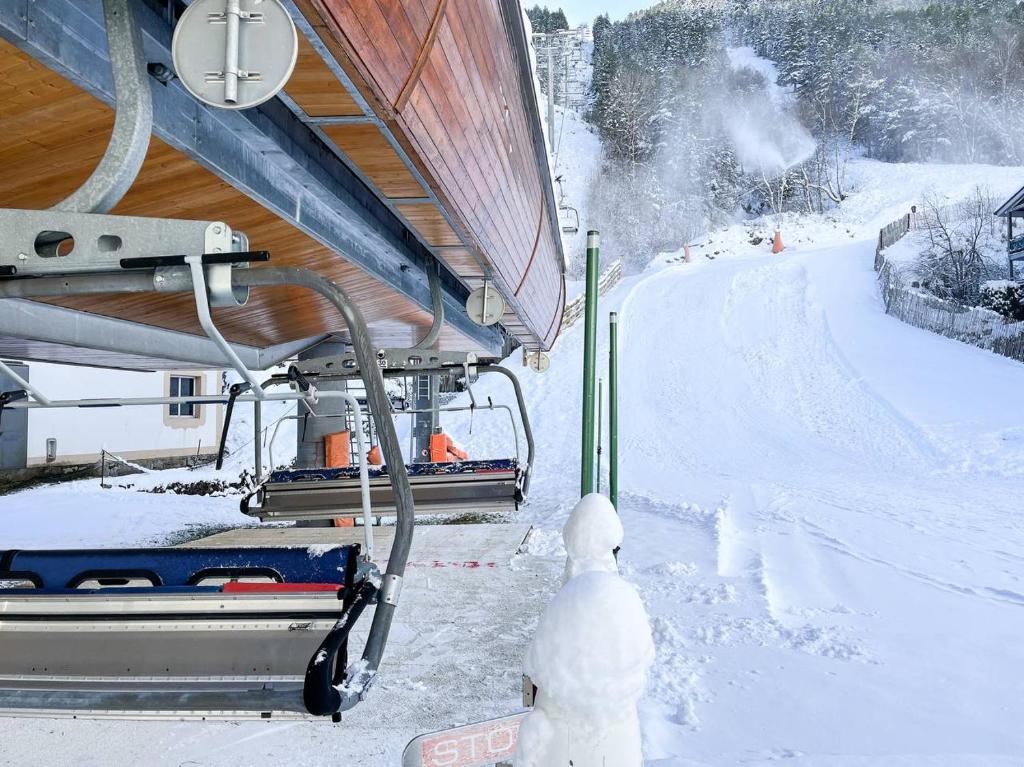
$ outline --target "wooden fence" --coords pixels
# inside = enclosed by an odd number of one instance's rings
[[[880,231],[878,244],[876,251],[875,267],[876,271],[880,271],[883,265],[883,251],[894,245],[904,237],[911,231],[911,215],[909,212],[907,215],[887,225]]]
[[[909,214],[883,228],[880,233],[876,251],[875,266],[886,312],[913,326],[934,332],[949,338],[980,347],[1024,363],[1024,323],[1011,323],[995,312],[974,307],[965,307],[906,286],[896,266],[886,258],[884,251],[905,237],[911,230],[913,220]]]
[[[599,279],[599,295],[604,296],[620,282],[624,273],[622,260],[617,260],[606,269]],[[585,294],[577,297],[566,306],[563,316],[562,328],[563,332],[571,327],[583,317],[585,310]]]

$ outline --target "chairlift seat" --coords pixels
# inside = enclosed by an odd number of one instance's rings
[[[36,583],[36,594],[48,593],[50,589],[75,589],[88,580],[149,579],[153,587],[193,587],[212,579],[263,578],[282,583],[337,583],[344,586],[351,559],[358,557],[359,546],[338,546],[311,554],[304,548],[239,547],[235,548],[186,548],[63,550],[11,550],[0,555],[0,580],[11,580],[13,574]]]
[[[414,464],[407,466],[417,513],[442,514],[514,511],[524,499],[524,473],[516,459],[502,459]],[[264,520],[309,520],[362,515],[358,467],[276,470],[255,495],[258,505],[250,506],[249,499],[243,502],[243,511]],[[386,465],[369,469],[371,504],[374,515],[394,514],[396,510]]]
[[[303,696],[307,668],[373,568],[361,560],[358,544],[323,549],[250,547],[8,551],[0,555],[0,587],[0,713],[19,715],[264,718],[307,716]],[[337,661],[344,670],[345,650],[340,651]]]
[[[575,207],[563,205],[559,207],[558,215],[561,228],[564,233],[576,234],[579,230],[579,214]]]

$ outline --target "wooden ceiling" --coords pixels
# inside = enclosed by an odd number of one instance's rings
[[[510,302],[501,324],[528,348],[548,348],[557,336],[565,297],[560,236],[552,220],[553,191],[535,152],[539,121],[517,62],[524,54],[513,49],[500,9],[503,1],[459,0],[292,0],[305,16],[296,69],[282,100],[468,289],[492,280]],[[248,235],[252,248],[271,251],[274,265],[306,266],[339,283],[359,304],[379,345],[402,346],[416,342],[430,325],[430,314],[230,185],[186,155],[154,137],[138,179],[114,214],[224,221]],[[113,122],[112,109],[7,42],[0,42],[0,207],[39,209],[54,205],[87,178],[103,154]],[[255,291],[246,308],[216,310],[217,324],[231,340],[259,347],[346,329],[331,306],[306,291],[283,288]],[[61,302],[65,306],[198,334],[191,298],[183,296],[97,296]],[[446,349],[478,350],[473,341],[447,325],[440,343]]]
[[[550,348],[557,336],[564,304],[564,262],[557,212],[518,3],[499,0],[294,0],[327,50],[378,117],[392,141],[379,144],[377,126],[330,125],[321,130],[390,199],[419,192],[395,161],[391,145],[397,144],[430,186],[430,204],[394,200],[393,208],[469,287],[476,287],[484,275],[498,287],[509,304],[501,323],[529,349]],[[359,155],[372,145],[372,156]]]
[[[267,210],[184,155],[154,137],[138,180],[115,210],[115,214],[226,221],[249,236],[252,247],[271,251],[274,264],[311,268],[342,285],[360,306],[379,345],[403,346],[417,341],[430,325],[430,316],[401,294],[376,281],[341,257]],[[87,179],[106,148],[113,122],[113,110],[8,43],[0,39],[0,183],[0,207],[36,209],[50,207]],[[317,296],[301,289],[282,288],[255,290],[246,308],[215,310],[218,325],[230,340],[262,347],[330,332],[345,332],[344,325],[333,308]],[[188,296],[101,296],[65,301],[61,305],[181,331],[199,333],[194,308]],[[315,65],[301,68],[289,87],[294,99],[312,110],[343,115],[359,108],[333,85],[325,88],[320,57],[305,44],[301,56]],[[443,348],[475,349],[475,343],[447,327],[441,341]]]

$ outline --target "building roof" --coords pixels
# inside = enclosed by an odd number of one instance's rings
[[[1024,216],[1024,187],[1015,193],[1011,198],[995,211],[995,215],[1001,217],[1008,217],[1019,214]]]

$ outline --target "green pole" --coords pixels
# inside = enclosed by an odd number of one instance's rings
[[[602,465],[602,446],[603,432],[602,428],[603,410],[603,380],[598,377],[597,400],[597,408],[596,469],[595,480],[597,493],[601,493]]]
[[[611,312],[609,318],[609,370],[608,374],[609,382],[608,387],[609,409],[608,423],[609,435],[608,445],[609,459],[609,498],[613,506],[617,509],[618,495],[618,436],[617,432],[618,422],[618,400],[617,396],[618,382],[618,355],[617,351],[618,323],[617,313]]]
[[[591,230],[588,234],[587,243],[585,325],[584,358],[582,444],[581,465],[581,497],[594,492],[595,486],[594,476],[595,458],[595,397],[597,313],[599,294],[599,232]]]

